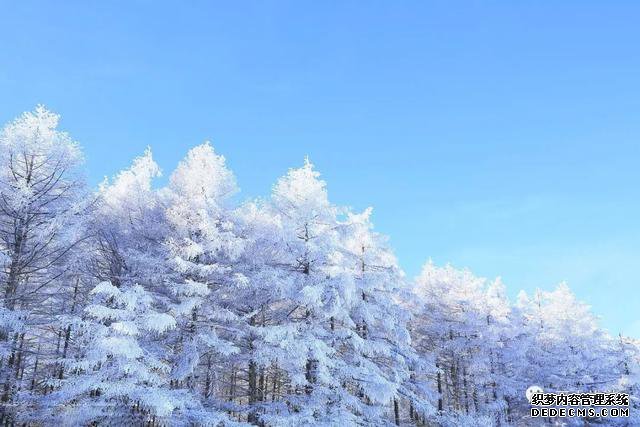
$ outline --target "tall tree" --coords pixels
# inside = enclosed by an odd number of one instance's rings
[[[502,357],[506,352],[509,337],[508,326],[509,307],[502,294],[501,285],[498,281],[488,286],[485,280],[476,277],[466,270],[457,270],[450,266],[439,268],[429,262],[424,267],[416,282],[415,320],[412,327],[418,351],[432,358],[436,369],[432,375],[428,370],[425,379],[432,382],[432,389],[436,392],[434,404],[438,410],[435,416],[437,422],[446,425],[484,423],[498,423],[505,418],[506,406],[505,391],[499,388],[500,376],[507,369],[506,362]]]
[[[60,299],[57,294],[68,286],[72,275],[70,259],[73,251],[85,237],[83,221],[87,206],[84,191],[84,185],[78,170],[82,158],[78,144],[58,128],[59,116],[39,106],[32,112],[26,113],[6,126],[0,133],[0,251],[2,295],[0,310],[0,398],[1,404],[0,423],[13,417],[9,408],[32,361],[50,342],[46,324],[51,315],[59,312]]]
[[[326,422],[331,419],[344,423],[351,423],[356,419],[342,404],[344,398],[349,398],[344,392],[344,388],[331,373],[338,365],[335,350],[331,345],[334,337],[337,309],[344,300],[341,294],[353,285],[344,281],[344,277],[336,267],[339,244],[337,208],[329,202],[325,186],[309,161],[305,160],[303,168],[292,169],[275,184],[272,195],[272,207],[281,225],[278,239],[285,250],[280,251],[281,257],[277,262],[287,275],[288,291],[287,331],[280,343],[281,347],[289,352],[288,357],[281,362],[281,368],[288,374],[289,392],[285,398],[286,408],[279,416],[265,419],[269,423],[282,423],[309,424]]]
[[[341,382],[349,384],[361,402],[360,415],[364,422],[379,424],[387,417],[387,407],[391,401],[394,423],[398,426],[406,413],[400,413],[402,401],[408,406],[408,419],[413,420],[432,412],[432,406],[417,393],[411,371],[419,365],[417,355],[413,350],[407,326],[409,318],[399,303],[406,290],[403,275],[393,254],[387,246],[383,236],[373,231],[371,220],[372,209],[368,208],[360,214],[348,213],[344,229],[344,239],[345,275],[353,281],[354,292],[335,318],[339,320],[341,338],[334,343],[345,362],[345,371],[340,372]]]
[[[171,176],[169,186],[164,191],[165,214],[169,229],[164,241],[170,271],[164,281],[173,296],[172,311],[178,320],[177,332],[172,335],[174,354],[173,378],[176,385],[190,389],[194,394],[194,399],[201,399],[207,404],[217,407],[221,404],[213,393],[211,381],[220,365],[227,363],[227,358],[238,351],[237,346],[229,338],[237,327],[238,320],[231,309],[223,304],[235,286],[244,282],[234,266],[243,249],[243,240],[236,235],[233,222],[227,207],[228,200],[237,190],[234,176],[226,166],[224,157],[217,155],[208,142],[190,150]]]

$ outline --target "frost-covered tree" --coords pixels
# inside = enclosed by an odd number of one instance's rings
[[[265,418],[267,423],[298,425],[330,422],[352,423],[356,418],[345,405],[349,401],[354,402],[344,386],[333,374],[340,364],[333,342],[338,339],[335,327],[345,313],[340,308],[349,301],[347,295],[353,292],[353,285],[341,271],[340,235],[337,208],[329,202],[325,185],[308,159],[302,168],[292,169],[274,185],[271,204],[280,224],[278,242],[282,247],[277,262],[285,274],[287,286],[285,293],[288,312],[284,328],[281,332],[280,346],[288,352],[286,359],[279,361],[279,366],[287,375],[287,395],[283,397],[286,407],[278,414]]]
[[[611,353],[612,340],[598,325],[597,319],[590,311],[589,306],[577,300],[567,285],[562,283],[554,291],[548,292],[537,290],[531,298],[521,292],[518,302],[524,319],[522,327],[529,339],[527,346],[527,362],[523,376],[529,383],[538,385],[548,392],[582,392],[611,391],[622,377],[614,368],[615,359]],[[569,420],[578,424],[578,420]]]
[[[621,420],[620,424],[624,425],[627,421],[630,425],[640,425],[640,341],[620,335],[612,340],[611,349],[608,355],[608,365],[612,367],[610,373],[617,374],[617,383],[614,387],[609,387],[609,391],[616,391],[629,394],[630,398],[630,416],[628,420]]]
[[[340,372],[343,382],[351,386],[360,400],[362,419],[379,425],[385,418],[387,406],[391,402],[394,424],[399,425],[403,417],[401,413],[401,402],[407,403],[409,421],[416,420],[432,412],[433,407],[417,393],[412,374],[412,369],[424,369],[412,347],[407,325],[408,316],[399,303],[401,298],[406,295],[403,274],[397,264],[396,258],[386,245],[385,238],[374,231],[371,221],[371,207],[360,214],[347,213],[344,242],[346,268],[344,274],[354,282],[354,291],[347,306],[341,309],[349,315],[342,317],[341,338],[337,340],[339,350],[345,359],[344,372]]]
[[[155,179],[161,176],[161,170],[153,158],[151,151],[148,147],[142,156],[135,158],[130,167],[118,173],[113,179],[102,182],[99,189],[99,208],[94,218],[95,246],[92,261],[92,273],[98,281],[109,281],[117,287],[125,280],[132,280],[151,285],[157,286],[159,279],[164,272],[163,255],[160,246],[166,230],[161,201],[154,184]]]
[[[369,213],[345,216],[341,210],[329,202],[325,185],[307,159],[303,167],[291,170],[274,185],[271,204],[276,220],[274,246],[282,249],[270,252],[271,264],[279,267],[279,273],[271,273],[277,282],[277,304],[271,304],[271,317],[279,318],[279,325],[269,330],[264,339],[280,348],[272,348],[272,354],[287,355],[277,359],[278,368],[284,372],[288,393],[281,396],[286,406],[275,414],[268,414],[261,418],[268,423],[281,424],[363,423],[382,424],[389,422],[388,408],[402,397],[410,397],[409,388],[403,383],[409,379],[409,365],[412,354],[404,318],[394,300],[402,279],[394,258],[383,246],[379,237],[370,230]],[[277,358],[265,358],[273,365]]]
[[[486,328],[483,334],[487,342],[488,351],[485,352],[485,362],[488,366],[487,375],[483,379],[483,387],[487,395],[486,402],[486,409],[490,414],[492,421],[497,424],[508,424],[518,418],[514,413],[515,408],[524,401],[523,389],[527,390],[522,381],[524,365],[523,361],[526,360],[526,335],[516,327],[521,318],[518,310],[513,308],[506,295],[506,288],[499,278],[487,285],[484,297],[486,320]]]
[[[516,394],[521,400],[525,396],[514,391],[517,386],[507,379],[519,373],[514,361],[517,350],[514,334],[509,325],[511,317],[510,308],[500,281],[489,284],[465,270],[457,270],[450,266],[439,268],[428,262],[416,282],[417,301],[414,305],[416,312],[413,327],[415,344],[419,352],[432,358],[436,368],[435,373],[426,375],[425,379],[431,382],[436,393],[434,405],[438,408],[435,417],[438,423],[446,425],[506,422],[509,399]]]
[[[235,332],[234,342],[240,350],[228,367],[226,374],[228,387],[222,393],[232,405],[235,412],[247,412],[247,421],[254,424],[264,423],[267,418],[287,411],[283,398],[289,394],[290,383],[288,373],[297,371],[288,367],[291,352],[296,350],[295,332],[297,327],[288,320],[292,308],[290,293],[290,271],[281,267],[281,261],[287,251],[281,240],[281,222],[268,204],[260,201],[244,203],[235,213],[238,233],[244,241],[244,249],[237,263],[239,280],[234,285],[233,292],[228,294],[226,304],[242,321]]]
[[[547,390],[566,391],[578,389],[586,391],[591,383],[598,380],[601,373],[594,369],[601,355],[600,349],[604,339],[602,331],[598,328],[596,319],[590,312],[589,307],[577,300],[566,284],[560,284],[553,292],[536,291],[530,300],[525,294],[520,295],[519,302],[526,324],[530,329],[531,343],[529,351],[530,362],[529,377],[533,384],[537,384]],[[543,366],[554,366],[553,371],[545,370]]]
[[[237,347],[230,339],[238,322],[234,313],[224,302],[233,296],[234,287],[245,282],[244,278],[234,269],[234,265],[242,251],[243,241],[235,234],[234,225],[227,206],[228,200],[237,190],[234,176],[226,166],[224,157],[216,154],[210,144],[206,143],[192,149],[171,176],[169,185],[163,193],[168,230],[164,240],[170,271],[163,281],[172,295],[172,310],[178,321],[176,333],[171,335],[174,354],[173,378],[176,385],[187,387],[194,392],[195,397],[216,405],[214,389],[220,386],[213,382],[229,356],[237,352]]]
[[[92,301],[85,309],[83,317],[75,322],[76,336],[75,340],[80,346],[79,352],[65,362],[69,375],[57,385],[56,390],[42,398],[34,413],[25,415],[27,420],[34,416],[64,425],[163,425],[170,421],[207,421],[206,415],[186,393],[169,388],[171,366],[167,362],[165,347],[150,342],[175,327],[175,318],[154,309],[153,297],[139,285],[117,287],[109,282],[102,282],[91,291]],[[220,419],[211,419],[211,424],[215,425]],[[201,415],[193,420],[194,413]]]
[[[0,282],[2,286],[2,300],[0,307],[0,399],[2,403],[0,422],[8,422],[13,416],[10,405],[26,374],[36,376],[33,363],[41,353],[50,350],[51,338],[46,323],[50,316],[60,312],[63,301],[60,295],[66,295],[74,274],[71,268],[74,249],[86,238],[83,222],[89,201],[84,192],[84,185],[78,170],[82,158],[78,144],[66,133],[58,130],[59,116],[38,105],[34,112],[25,113],[0,131],[0,266]]]

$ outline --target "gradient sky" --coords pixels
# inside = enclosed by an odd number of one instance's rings
[[[332,201],[359,209],[372,205],[377,229],[387,235],[409,277],[415,276],[426,259],[468,268],[485,277],[502,276],[513,297],[519,290],[550,289],[563,279],[588,303],[610,331],[640,336],[640,299],[638,288],[640,250],[640,2],[552,1],[415,1],[180,2],[83,0],[58,2],[0,1],[0,122],[5,122],[40,102],[63,115],[62,127],[83,145],[91,184],[117,172],[150,145],[167,175],[191,146],[210,139],[236,173],[244,198],[267,195],[276,178],[309,156],[326,179]]]

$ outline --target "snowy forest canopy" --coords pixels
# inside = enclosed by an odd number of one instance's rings
[[[234,204],[231,197],[238,191],[233,174],[208,142],[188,151],[163,188],[153,184],[161,172],[148,149],[127,168],[93,190],[84,184],[80,146],[66,133],[58,130],[58,117],[41,106],[6,125],[0,133],[0,277],[2,288],[0,311],[0,425],[170,425],[350,426],[354,425],[473,426],[540,425],[530,418],[525,389],[535,384],[547,391],[617,391],[631,394],[630,418],[599,420],[607,424],[639,425],[640,347],[635,339],[607,334],[587,307],[563,283],[551,292],[521,293],[516,302],[509,301],[500,280],[488,281],[463,270],[427,263],[416,279],[406,280],[384,238],[372,229],[371,208],[359,213],[330,203],[325,184],[309,161],[278,179],[269,198]],[[544,420],[582,425],[586,419]]]

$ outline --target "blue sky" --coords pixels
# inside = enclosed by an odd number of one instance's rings
[[[605,327],[640,337],[640,302],[637,270],[640,265],[640,27],[638,2],[545,1],[389,2],[375,1],[219,2],[83,1],[46,2],[0,2],[0,121],[5,122],[40,102],[63,115],[63,125],[84,147],[91,184],[120,170],[148,145],[167,174],[190,147],[208,139],[227,158],[246,197],[267,195],[275,179],[309,155],[328,183],[332,201],[359,209],[373,205],[376,228],[389,235],[407,275],[414,276],[429,256],[438,264],[449,262],[487,277],[502,276],[514,297],[519,289],[550,288],[564,279],[602,317]]]

